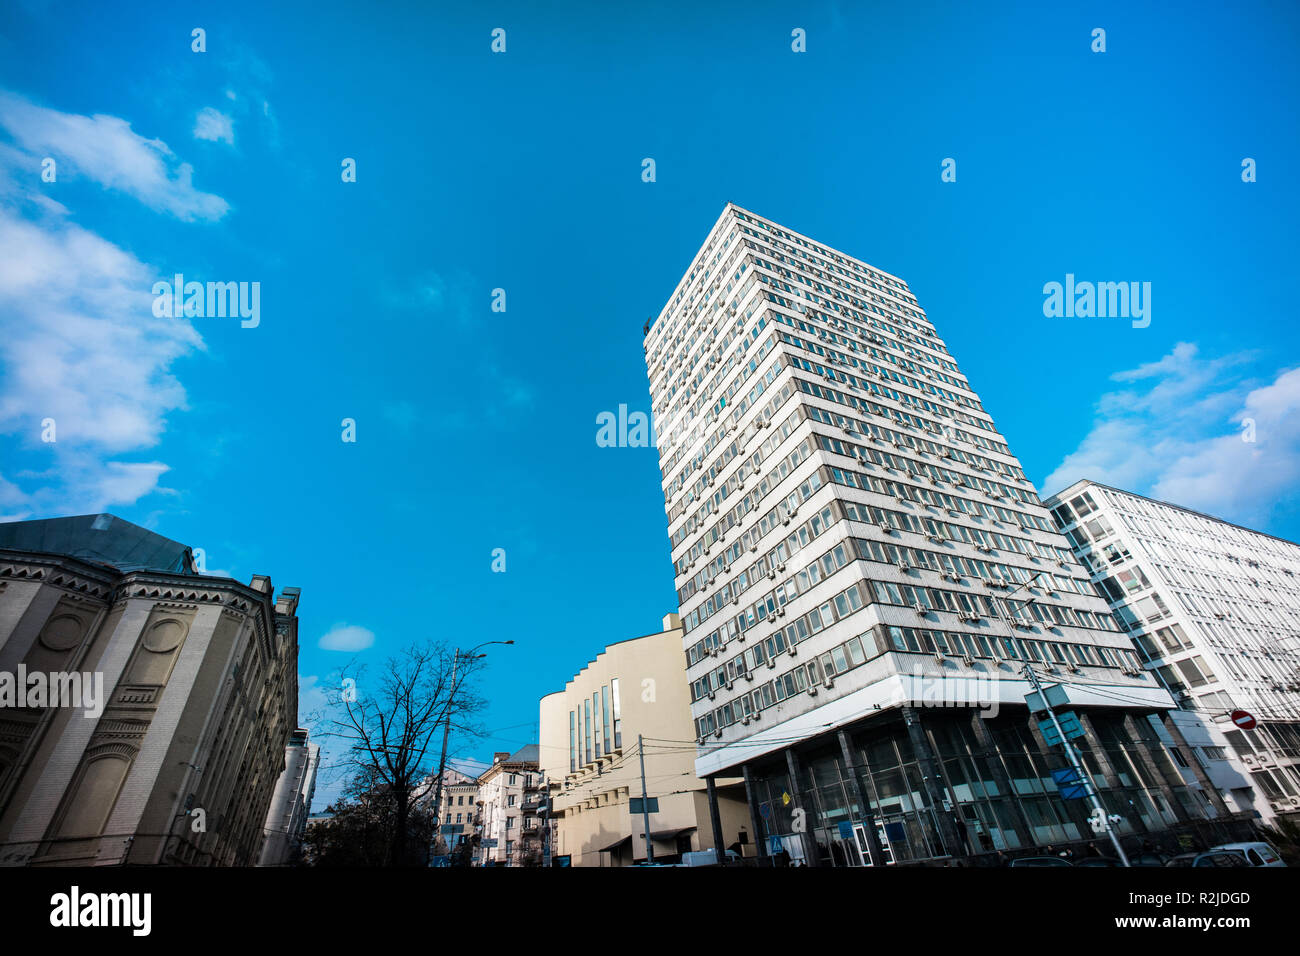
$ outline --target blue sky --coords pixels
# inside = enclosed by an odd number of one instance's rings
[[[468,12],[426,4],[199,4],[116,5],[20,2],[0,8],[0,515],[9,519],[108,510],[206,551],[209,569],[302,587],[300,668],[305,704],[352,654],[320,647],[323,638],[374,659],[417,637],[466,645],[506,639],[483,678],[490,738],[456,748],[476,759],[535,740],[536,704],[609,642],[656,630],[675,601],[655,454],[594,443],[599,412],[649,407],[640,328],[660,308],[728,200],[906,278],[1035,482],[1049,491],[1087,475],[1293,538],[1300,537],[1300,382],[1294,303],[1299,17],[1288,3],[1181,8],[1124,4],[816,4],[476,5]],[[260,282],[260,324],[152,316],[152,284],[179,272],[195,280]],[[1151,282],[1151,324],[1043,316],[1043,286],[1070,273],[1080,280]],[[506,549],[507,573],[491,573],[492,549]],[[340,181],[343,158],[357,160],[357,182]],[[807,31],[807,53],[791,52],[792,29]],[[1243,158],[1257,161],[1257,183],[1241,182]],[[940,163],[955,158],[957,182],[940,182]],[[357,442],[341,442],[342,419],[356,419]],[[506,29],[506,53],[489,51],[495,27]],[[1255,420],[1256,442],[1241,441],[1241,416]],[[206,53],[191,52],[193,28],[206,29]],[[56,419],[57,442],[40,441],[44,418]],[[643,158],[656,159],[657,182],[641,181]],[[43,158],[56,159],[57,181],[41,182]],[[1095,27],[1106,29],[1106,52],[1090,51]],[[494,288],[506,289],[506,312],[490,310]]]

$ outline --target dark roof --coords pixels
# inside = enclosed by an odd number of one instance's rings
[[[122,571],[150,570],[174,573],[195,574],[191,548],[110,514],[97,514],[14,522],[0,523],[0,548],[71,556],[92,563],[108,565]]]
[[[539,744],[530,744],[524,746],[505,761],[507,763],[539,763]]]

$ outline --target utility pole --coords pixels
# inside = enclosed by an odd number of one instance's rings
[[[434,843],[440,834],[442,824],[440,803],[445,769],[451,718],[457,679],[458,663],[462,656],[462,651],[456,648],[453,659],[453,667],[446,709],[444,715],[444,732],[434,797],[434,812],[435,818]],[[467,662],[479,659],[487,655],[474,655],[480,648],[491,644],[514,645],[513,639],[505,641],[492,641],[481,643],[463,655]]]
[[[653,862],[653,847],[650,833],[648,801],[645,771],[643,736],[638,733],[638,744],[642,790],[643,822],[648,864]]]
[[[1099,797],[1090,775],[1063,730],[1053,707],[1048,701],[1032,665],[1026,662],[1024,670],[1045,707],[1061,741],[1061,745],[1071,765],[1084,783],[1087,795],[1118,856],[1125,867],[1131,866]]]
[[[457,649],[454,655],[450,689],[444,723],[444,733],[441,749],[441,753],[437,775],[433,807],[435,818],[434,839],[435,845],[442,826],[441,801],[450,727],[451,710],[456,688],[457,670],[461,652]]]
[[[1123,866],[1131,866],[1099,797],[1092,779],[1063,730],[1053,707],[1048,701],[1043,691],[1037,675],[1027,658],[1023,670],[1046,708],[1070,764],[1083,782],[1086,793],[1108,836]],[[1006,628],[1009,638],[1014,645],[1019,643],[1009,619],[1003,616],[998,599],[990,597],[989,602]],[[1010,612],[1010,596],[1023,588],[1031,585],[1047,571],[1040,571],[1005,595],[1002,599]],[[1024,602],[1025,607],[1034,602],[1036,597]]]

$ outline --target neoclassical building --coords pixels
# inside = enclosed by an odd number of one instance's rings
[[[110,514],[0,524],[0,675],[83,675],[89,688],[101,680],[105,698],[94,707],[59,706],[64,701],[46,700],[43,706],[0,706],[0,863],[7,865],[116,865],[129,864],[254,865],[259,857],[272,793],[285,766],[285,749],[297,724],[297,588],[285,588],[275,597],[269,576],[254,575],[250,584],[196,573],[191,549]]]

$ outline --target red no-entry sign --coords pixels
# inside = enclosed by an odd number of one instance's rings
[[[1243,710],[1234,710],[1230,715],[1232,722],[1238,727],[1244,730],[1253,730],[1256,726],[1256,720],[1251,714]]]

